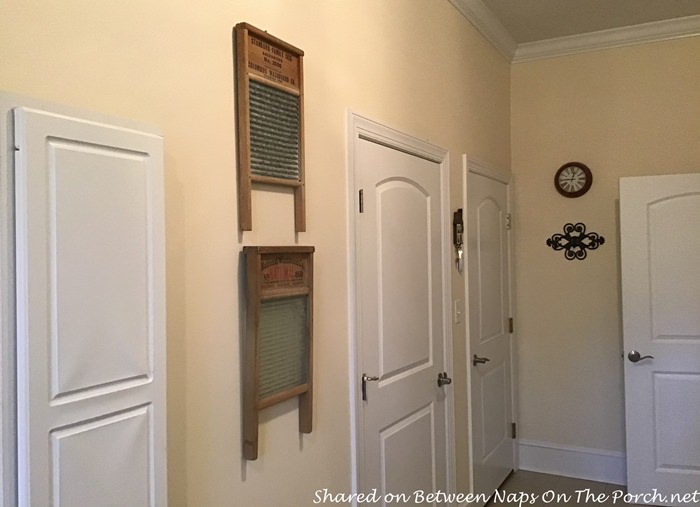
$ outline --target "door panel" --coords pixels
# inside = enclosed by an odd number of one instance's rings
[[[435,421],[434,406],[430,405],[380,431],[381,453],[382,461],[381,468],[383,475],[381,482],[381,492],[407,493],[418,490],[429,491],[436,491],[437,486],[438,472],[435,460],[436,455],[435,442]],[[423,458],[414,462],[417,455]],[[411,462],[411,466],[406,465]]]
[[[149,330],[148,273],[143,264],[149,259],[146,190],[147,158],[139,154],[48,139],[48,157],[54,161],[48,167],[50,240],[47,260],[50,267],[50,286],[55,310],[50,318],[53,365],[53,400],[81,390],[81,397],[91,396],[94,390],[139,378],[148,381],[153,338]]]
[[[165,455],[165,339],[162,141],[159,136],[104,123],[63,116],[23,107],[15,109],[16,181],[16,244],[18,473],[19,507],[54,505],[62,507],[102,506],[166,507]]]
[[[152,426],[150,406],[144,406],[119,414],[51,431],[51,449],[52,461],[59,465],[52,468],[53,497],[56,506],[105,505],[123,506],[130,505],[150,505],[150,492],[151,460],[148,450],[152,448],[151,433]]]
[[[377,244],[379,259],[378,275],[380,296],[379,316],[381,320],[379,340],[380,368],[381,377],[385,379],[407,370],[431,364],[431,300],[434,296],[429,273],[424,269],[412,269],[412,266],[425,267],[430,265],[430,202],[424,191],[413,182],[391,179],[376,184],[376,210],[378,223]],[[410,263],[402,261],[410,251]]]
[[[508,240],[506,217],[508,210],[508,190],[506,184],[476,173],[469,172],[467,178],[467,234],[469,310],[469,361],[471,393],[470,410],[473,486],[476,493],[492,494],[514,468],[514,445],[510,430],[512,420],[512,390],[511,337],[507,325],[510,314]],[[474,355],[489,361],[478,364],[471,362]]]
[[[363,490],[369,492],[376,487],[380,494],[412,493],[418,489],[429,491],[446,490],[448,465],[446,420],[447,404],[446,387],[437,387],[437,374],[445,370],[444,274],[442,177],[440,164],[360,138],[356,145],[358,160],[356,186],[363,191],[363,211],[356,216],[358,334],[363,372],[379,379],[366,383],[367,400],[363,402],[361,410],[363,442],[362,481]]]
[[[633,494],[648,493],[652,486],[667,499],[658,503],[666,505],[683,505],[670,497],[674,493],[694,492],[700,482],[700,440],[697,433],[700,423],[700,284],[700,174],[622,178],[620,184],[621,269],[623,317],[628,490]],[[633,349],[643,356],[653,356],[633,362],[626,357]]]

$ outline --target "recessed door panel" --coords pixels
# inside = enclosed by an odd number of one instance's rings
[[[484,343],[503,334],[504,318],[503,269],[505,254],[503,241],[504,233],[504,211],[499,203],[493,199],[487,198],[477,207],[477,258],[479,277],[474,281],[478,286],[479,301],[478,330],[480,343]]]
[[[52,505],[56,507],[154,506],[149,485],[153,483],[153,444],[151,436],[153,430],[150,406],[133,409],[123,413],[64,428],[59,428],[51,432]]]
[[[700,374],[681,374],[655,373],[653,381],[654,386],[655,446],[656,467],[658,471],[682,472],[696,475],[700,481],[700,440],[697,426],[681,424],[676,420],[690,407],[700,408]]]
[[[379,280],[381,295],[379,310],[380,329],[379,348],[382,378],[385,378],[428,363],[431,358],[432,323],[431,306],[432,291],[429,266],[431,261],[430,202],[423,189],[406,180],[390,180],[377,185],[377,201],[379,268]]]
[[[151,375],[150,358],[153,325],[149,320],[150,293],[149,272],[145,268],[151,255],[148,242],[149,222],[147,196],[148,158],[145,154],[52,139],[48,141],[49,157],[49,235],[52,243],[49,254],[51,298],[54,307],[50,313],[52,333],[53,397],[140,377]]]
[[[482,408],[480,414],[483,422],[482,443],[481,453],[483,458],[486,458],[496,450],[508,436],[506,420],[508,413],[508,401],[503,394],[508,392],[506,369],[506,364],[503,362],[486,372],[480,380]]]
[[[700,215],[700,194],[689,194],[652,203],[648,208],[649,232],[649,269],[653,338],[658,339],[678,338],[700,340],[700,312],[696,302],[700,300],[700,269],[678,269],[677,259],[687,259],[700,256],[700,235],[696,233],[697,219]]]
[[[434,418],[433,407],[429,406],[399,421],[382,431],[380,435],[382,464],[382,497],[388,493],[407,492],[421,490],[429,492],[435,491],[436,472],[435,467],[434,430]],[[412,464],[407,468],[406,463]]]

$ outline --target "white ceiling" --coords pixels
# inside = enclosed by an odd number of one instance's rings
[[[700,35],[700,0],[449,0],[453,5],[474,24],[491,43],[509,59],[516,62],[619,46]]]

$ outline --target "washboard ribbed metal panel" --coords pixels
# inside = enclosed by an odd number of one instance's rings
[[[250,110],[250,137],[251,171],[253,175],[293,180],[300,180],[300,109],[298,96],[251,79],[249,96]]]
[[[307,296],[301,296],[263,301],[261,305],[259,354],[260,368],[260,380],[258,398],[263,399],[306,383],[308,378],[308,367],[309,345]]]

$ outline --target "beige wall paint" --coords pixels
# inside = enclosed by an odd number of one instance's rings
[[[512,74],[512,165],[515,181],[515,220],[517,337],[519,344],[521,438],[530,440],[613,451],[625,451],[617,211],[618,179],[623,176],[692,172],[700,171],[700,37],[691,38],[513,65]],[[582,261],[568,261],[545,245],[546,238],[561,231],[565,222],[579,222],[606,238],[605,244]],[[586,163],[593,170],[594,182],[590,192],[578,199],[563,199],[553,188],[553,174],[565,162],[574,160]]]
[[[349,109],[449,150],[452,176],[452,199],[457,204],[461,187],[461,154],[465,152],[505,169],[510,163],[510,65],[492,49],[447,1],[421,0],[297,0],[210,1],[205,3],[140,0],[105,1],[67,0],[61,2],[27,1],[3,3],[0,24],[0,84],[2,90],[159,125],[165,136],[167,230],[170,506],[308,505],[315,489],[349,491],[351,478],[347,314],[346,114]],[[295,402],[288,402],[263,412],[259,461],[243,463],[240,453],[239,253],[243,244],[294,244],[316,245],[315,355],[316,375],[314,433],[299,438]],[[256,190],[253,196],[254,232],[239,234],[237,226],[231,35],[232,26],[244,20],[305,50],[307,206],[307,233],[293,234],[291,194]],[[467,491],[467,464],[464,343],[455,340],[455,380],[457,427],[458,489]],[[453,294],[463,295],[462,278],[453,271]],[[460,326],[454,336],[465,334]]]

